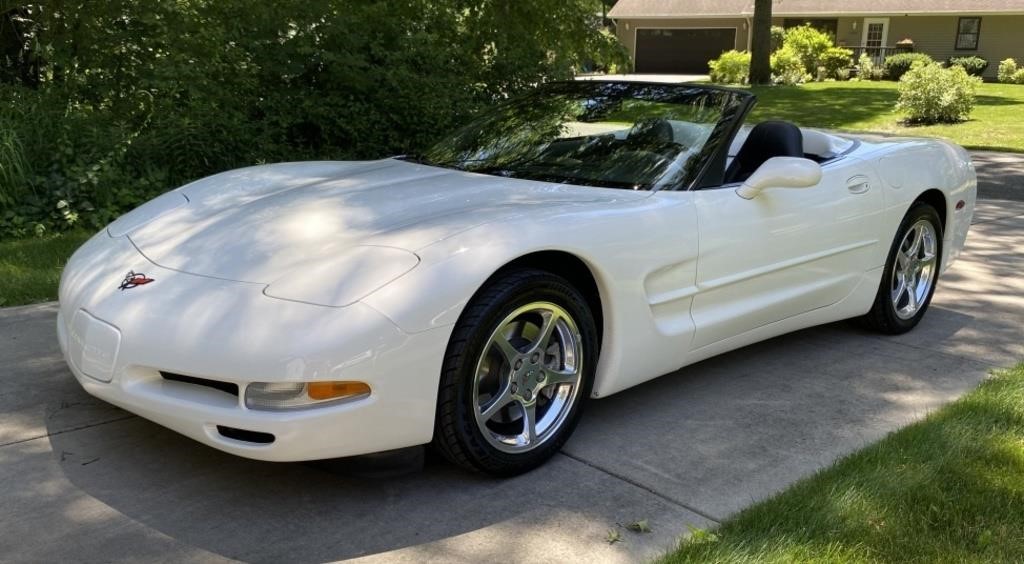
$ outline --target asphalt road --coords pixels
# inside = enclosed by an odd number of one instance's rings
[[[1018,275],[1024,268],[1024,171],[1019,157],[979,156],[982,196],[1003,199],[980,202],[966,254],[943,278],[928,316],[915,331],[897,338],[882,338],[843,322],[798,332],[723,355],[589,405],[584,420],[562,453],[538,471],[505,482],[468,475],[414,449],[404,453],[406,465],[372,458],[308,464],[261,463],[228,456],[91,398],[78,387],[61,360],[54,334],[54,304],[0,310],[0,561],[209,561],[312,562],[364,557],[368,561],[626,562],[654,556],[672,547],[689,526],[706,527],[970,390],[992,369],[1024,357],[1024,280]],[[635,535],[618,525],[646,518],[654,532]],[[608,544],[605,539],[609,529],[619,529],[623,542]]]

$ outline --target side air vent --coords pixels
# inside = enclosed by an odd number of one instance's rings
[[[160,371],[160,373],[165,380],[174,381],[189,384],[208,387],[214,389],[227,393],[238,398],[239,392],[238,385],[233,383],[213,380],[183,375]]]
[[[247,430],[218,425],[217,428],[219,434],[227,438],[239,441],[257,444],[268,444],[273,443],[275,439],[274,435],[267,433]]]

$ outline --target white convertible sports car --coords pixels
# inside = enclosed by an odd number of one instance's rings
[[[550,457],[570,436],[588,398],[603,397],[716,354],[801,328],[857,316],[883,334],[905,333],[922,320],[939,276],[958,256],[967,236],[976,196],[976,175],[966,151],[945,141],[913,139],[858,140],[774,121],[743,125],[755,98],[748,92],[699,85],[622,82],[555,82],[499,105],[422,154],[367,162],[311,162],[259,166],[217,174],[166,193],[115,221],[75,253],[61,279],[58,336],[72,373],[89,393],[216,448],[256,460],[293,461],[357,455],[432,442],[448,459],[471,469],[504,476],[531,469]]]

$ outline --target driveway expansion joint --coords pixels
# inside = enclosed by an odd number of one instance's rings
[[[135,415],[127,414],[127,415],[116,418],[88,424],[64,429],[50,433],[22,439],[0,444],[0,448],[20,444],[64,434],[99,426],[131,419],[139,417]]]
[[[600,472],[645,491],[673,505],[697,515],[712,522],[716,525],[721,524],[722,519],[714,516],[689,504],[673,498],[637,481],[615,472],[590,462],[580,457],[561,450],[559,454],[589,467]]]
[[[883,343],[889,344],[894,346],[910,348],[916,350],[922,351],[941,356],[977,364],[992,369],[1005,368],[1004,364],[989,361],[976,358],[970,356],[953,353],[946,351],[937,350],[924,346],[911,343],[895,341],[890,337],[879,335],[866,335],[867,338]]]

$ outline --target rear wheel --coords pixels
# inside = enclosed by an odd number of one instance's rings
[[[942,251],[942,225],[936,209],[919,201],[911,207],[901,224],[891,248],[875,302],[871,310],[864,318],[868,326],[882,333],[899,334],[909,331],[918,324],[929,306],[937,281]]]
[[[443,365],[435,430],[435,446],[448,459],[464,467],[496,475],[511,475],[527,471],[549,459],[569,438],[581,414],[582,405],[590,394],[597,357],[597,334],[594,319],[583,296],[564,279],[546,272],[530,269],[509,272],[482,289],[467,308],[455,328]]]

